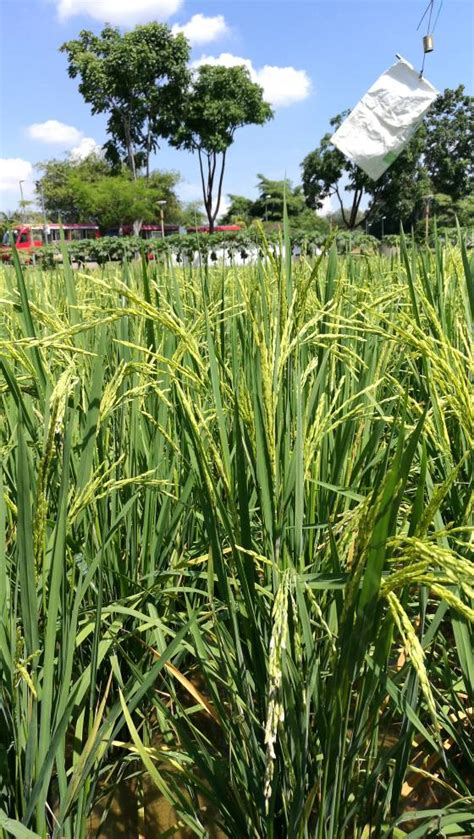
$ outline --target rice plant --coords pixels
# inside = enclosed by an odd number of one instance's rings
[[[67,263],[52,270],[5,268],[1,276],[0,373],[2,470],[0,500],[0,836],[81,838],[101,836],[94,810],[105,820],[123,784],[141,805],[149,785],[173,806],[175,824],[151,835],[276,839],[353,839],[470,835],[474,829],[472,714],[474,686],[473,630],[474,600],[472,451],[474,439],[472,328],[474,304],[473,265],[461,239],[458,245],[420,251],[403,240],[400,259],[339,255],[330,243],[321,258],[293,261],[267,251],[258,266],[177,269],[163,263],[110,265],[97,272],[72,271]]]

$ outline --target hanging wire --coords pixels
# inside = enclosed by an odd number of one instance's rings
[[[433,32],[439,17],[440,12],[443,4],[442,1],[437,15],[433,29],[431,31],[431,23],[435,4],[435,0],[430,0],[421,18],[417,27],[417,31],[419,30],[427,14],[428,14],[428,22],[426,36],[430,35]],[[420,79],[423,75],[425,63],[426,55],[425,49],[423,53],[423,57],[422,66],[420,72]]]
[[[427,14],[429,14],[428,27],[428,34],[429,31],[435,0],[430,0],[421,18],[417,27],[418,32]]]
[[[425,64],[426,54],[427,53],[423,52],[423,56],[421,69],[419,75],[420,80],[423,77]]]
[[[435,30],[439,19],[442,8],[443,8],[444,0],[441,0],[441,1],[436,18],[433,27],[432,32],[433,34]]]

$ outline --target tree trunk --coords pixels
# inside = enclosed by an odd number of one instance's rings
[[[128,118],[124,116],[123,119],[124,131],[126,143],[129,167],[131,171],[133,180],[137,179],[135,160],[133,145],[131,139],[130,126]]]
[[[214,228],[214,223],[218,215],[221,201],[223,182],[224,174],[226,159],[226,151],[222,152],[221,169],[219,178],[215,209],[213,217],[213,230]]]
[[[207,179],[205,176],[201,149],[198,149],[198,154],[203,195],[203,201],[206,213],[208,219],[209,233],[213,233],[215,229],[215,223],[220,207],[226,158],[226,151],[222,153],[221,167],[219,176],[215,206],[213,208],[213,195],[216,171],[218,167],[218,152],[213,152],[207,153]]]
[[[362,222],[357,222],[357,217],[362,197],[363,197],[363,189],[355,189],[351,207],[349,213],[349,217],[347,218],[341,195],[338,186],[336,186],[334,193],[338,199],[340,207],[342,220],[345,226],[348,230],[352,230],[359,226]]]
[[[362,196],[363,190],[356,189],[354,195],[353,202],[350,215],[349,223],[349,227],[352,231],[357,225],[357,217]]]
[[[151,134],[150,121],[148,120],[147,140],[146,153],[146,178],[149,179],[150,173],[150,163],[151,141]]]
[[[127,149],[128,160],[133,180],[137,181],[137,176],[133,144],[131,140],[130,125],[128,117],[124,116],[123,121],[125,137]],[[142,220],[135,220],[133,223],[133,235],[139,236],[142,225]]]
[[[202,152],[200,148],[198,148],[198,155],[203,196],[203,201],[205,209],[209,224],[209,232],[213,232],[212,208],[212,204],[209,204],[209,182],[206,188],[206,183],[204,173],[204,169],[202,157]]]
[[[213,190],[216,161],[216,157],[215,153],[207,153],[208,174],[207,181],[207,201],[206,206],[209,222],[209,233],[214,233],[214,228],[215,215],[213,212]]]

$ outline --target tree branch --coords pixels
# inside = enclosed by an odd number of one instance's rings
[[[222,154],[222,158],[220,175],[218,184],[218,188],[216,204],[215,211],[213,217],[213,226],[218,214],[220,206],[222,191],[224,172],[225,168],[226,156],[226,149]]]
[[[212,156],[212,187],[214,183],[217,160],[217,153],[213,151]]]
[[[340,205],[341,212],[341,216],[346,227],[349,227],[345,214],[344,209],[342,198],[341,198],[338,185],[336,185],[334,190],[334,194],[336,195]]]
[[[135,158],[133,146],[131,139],[130,126],[128,118],[125,114],[122,114],[122,118],[127,148],[127,152],[129,161],[129,165],[132,173],[133,180],[137,180],[137,176],[135,162]]]
[[[207,152],[208,160],[208,176],[207,199],[207,208],[206,206],[209,222],[210,232],[212,232],[214,223],[215,215],[213,212],[212,201],[214,184],[216,165],[216,152]]]
[[[149,179],[150,171],[149,162],[150,158],[151,144],[151,132],[150,121],[148,118],[148,126],[146,146],[146,178]]]
[[[372,198],[371,205],[367,209],[367,210],[357,226],[361,226],[365,225],[367,221],[373,214],[377,206],[379,198],[379,194],[376,188],[372,194]]]
[[[199,148],[196,150],[198,151],[198,155],[200,171],[201,181],[203,196],[204,203],[206,204],[206,190],[203,165],[201,149]]]
[[[356,225],[357,216],[360,204],[361,199],[363,194],[363,189],[355,188],[354,194],[350,217],[350,229],[353,229]]]

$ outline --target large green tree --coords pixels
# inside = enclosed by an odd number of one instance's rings
[[[246,224],[250,224],[252,220],[251,213],[254,202],[248,197],[235,194],[229,194],[228,197],[230,200],[228,207],[225,214],[222,219],[222,223],[227,224],[236,224],[241,223]]]
[[[437,99],[407,146],[392,165],[378,181],[373,181],[358,167],[349,161],[329,140],[333,132],[347,115],[347,111],[333,118],[330,123],[333,130],[322,138],[320,145],[303,160],[302,167],[302,182],[307,205],[315,209],[320,208],[327,197],[334,196],[339,206],[343,223],[349,229],[365,224],[365,220],[376,221],[384,215],[386,232],[398,232],[401,221],[408,228],[423,215],[427,197],[436,192],[444,193],[456,201],[472,193],[474,172],[474,145],[472,141],[473,132],[474,98],[465,95],[463,85],[455,90],[446,90]]]
[[[246,197],[233,194],[229,195],[230,204],[223,219],[223,223],[239,223],[250,224],[257,220],[272,223],[282,223],[285,204],[291,227],[300,230],[323,230],[328,228],[328,222],[313,210],[307,207],[301,185],[294,187],[290,179],[278,180],[270,179],[262,174],[258,174],[258,197],[253,200]]]
[[[252,206],[250,213],[252,217],[263,219],[267,221],[281,221],[283,217],[283,209],[285,203],[289,218],[294,218],[300,215],[306,209],[304,196],[301,185],[294,187],[290,179],[278,180],[269,179],[259,172],[257,186],[259,194]]]
[[[139,233],[143,223],[156,222],[159,214],[159,201],[165,201],[166,221],[174,223],[180,221],[180,206],[173,189],[180,177],[175,173],[169,172],[165,173],[157,172],[151,173],[149,178],[132,179],[128,171],[103,177],[96,181],[87,183],[75,176],[77,200],[82,209],[82,216],[95,221],[104,230],[132,225],[135,235]]]
[[[433,192],[449,195],[454,202],[469,197],[474,193],[474,97],[466,94],[461,84],[457,89],[446,89],[443,94],[436,99],[425,120],[424,127],[425,132],[423,153],[426,167],[429,173]]]
[[[246,125],[262,125],[274,115],[270,105],[264,101],[262,88],[251,80],[248,70],[241,66],[230,67],[202,65],[193,75],[181,108],[176,108],[174,125],[169,135],[170,143],[178,148],[185,149],[197,154],[198,158],[204,205],[210,230],[213,230],[220,207],[227,153],[234,140],[236,131]]]
[[[96,221],[103,230],[130,224],[138,234],[142,223],[156,221],[159,215],[159,201],[166,201],[165,213],[168,222],[180,222],[182,212],[175,190],[179,177],[177,172],[157,171],[150,173],[149,178],[141,177],[134,179],[125,165],[119,171],[100,156],[92,155],[82,161],[71,161],[53,160],[40,164],[43,173],[37,184],[37,194],[43,198],[46,214],[50,219],[73,223],[89,221]]]
[[[173,35],[168,25],[151,22],[124,33],[117,28],[106,26],[99,35],[83,29],[78,38],[64,43],[60,49],[67,55],[69,77],[80,79],[79,90],[86,102],[91,105],[93,114],[104,114],[108,116],[107,128],[108,140],[105,146],[106,156],[116,165],[125,159],[134,179],[142,167],[148,175],[150,168],[150,155],[157,150],[159,138],[168,134],[170,117],[179,106],[189,78],[189,45],[183,34]]]
[[[47,217],[51,220],[56,221],[60,218],[64,223],[75,223],[87,221],[89,217],[83,215],[83,209],[78,199],[77,184],[84,184],[95,183],[101,178],[110,174],[112,170],[111,165],[100,155],[92,154],[80,161],[55,159],[47,160],[37,164],[37,169],[42,173],[36,183],[36,191],[39,205],[44,201],[44,205]]]
[[[457,220],[462,227],[474,228],[474,194],[458,200],[454,200],[451,196],[441,193],[435,193],[430,203],[429,224],[429,230],[433,233],[435,220],[437,225],[438,229],[446,228],[454,228]],[[420,232],[425,230],[426,218],[423,223],[419,225]]]
[[[186,202],[181,205],[179,216],[179,224],[185,227],[196,228],[205,224],[205,215],[203,211],[201,200],[193,200],[195,201]]]

